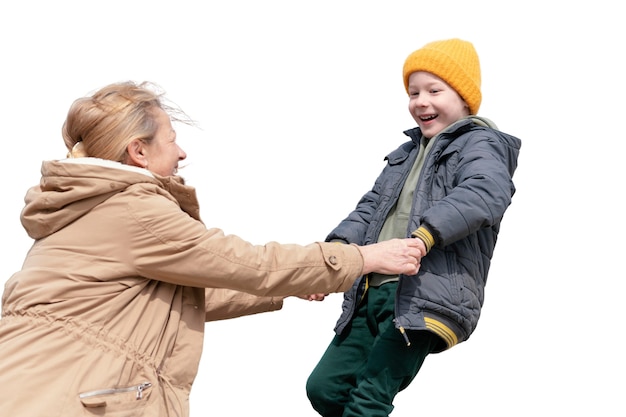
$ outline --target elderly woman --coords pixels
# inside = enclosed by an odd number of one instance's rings
[[[62,417],[93,415],[138,416],[187,416],[189,393],[197,371],[202,349],[204,322],[280,309],[284,296],[348,291],[358,276],[372,272],[387,274],[416,274],[422,254],[414,239],[399,239],[379,244],[364,246],[317,242],[306,246],[269,243],[258,247],[216,228],[207,228],[200,219],[195,191],[176,175],[178,165],[187,155],[178,145],[171,121],[189,121],[149,84],[113,83],[71,105],[62,135],[69,152],[68,159],[43,162],[41,183],[27,191],[21,222],[34,241],[21,269],[7,281],[3,295],[0,328],[0,404],[3,415]]]

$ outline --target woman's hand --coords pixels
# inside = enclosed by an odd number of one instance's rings
[[[405,274],[406,275],[415,275],[419,270],[421,259],[426,253],[426,248],[422,240],[417,238],[405,238],[403,239],[394,239],[373,244],[358,247],[362,254],[364,260],[363,275],[375,272],[382,274],[389,275]]]

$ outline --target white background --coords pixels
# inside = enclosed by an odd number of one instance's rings
[[[492,119],[501,129],[522,139],[523,144],[515,179],[518,191],[504,220],[489,279],[482,319],[470,340],[445,353],[430,356],[413,384],[396,398],[394,416],[623,416],[624,362],[622,344],[624,325],[624,163],[624,19],[617,2],[545,1],[502,2],[480,1],[251,1],[5,1],[0,8],[0,107],[4,176],[0,281],[18,270],[31,242],[18,222],[26,188],[38,182],[41,160],[65,157],[60,130],[71,101],[109,83],[122,80],[153,81],[162,86],[174,102],[200,123],[201,129],[178,128],[181,145],[189,152],[188,166],[180,172],[198,190],[204,222],[259,244],[272,240],[304,244],[321,239],[350,212],[384,166],[383,157],[406,139],[401,131],[413,127],[400,72],[406,55],[428,42],[457,36],[473,42],[481,58],[483,103],[478,114]],[[341,294],[315,304],[290,297],[279,312],[207,324],[204,354],[191,398],[191,416],[316,416],[305,397],[305,380],[333,336],[332,329],[340,312]]]

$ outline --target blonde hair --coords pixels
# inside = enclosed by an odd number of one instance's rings
[[[157,128],[154,110],[159,108],[165,111],[173,121],[178,121],[188,124],[193,124],[190,118],[176,106],[165,99],[163,91],[156,84],[145,82],[138,84],[129,81],[107,85],[90,96],[77,99],[71,106],[62,128],[63,139],[68,150],[68,157],[92,157],[120,162],[125,162],[127,157],[127,146],[135,139],[148,141],[152,140]]]

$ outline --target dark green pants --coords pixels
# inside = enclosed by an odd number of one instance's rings
[[[323,417],[387,417],[393,409],[393,401],[398,392],[406,388],[418,372],[424,360],[436,345],[438,340],[436,335],[426,331],[407,331],[411,343],[410,347],[394,325],[394,297],[397,286],[396,281],[377,287],[369,288],[351,323],[341,336],[335,336],[326,351],[308,379],[306,387],[308,397],[314,409]]]

